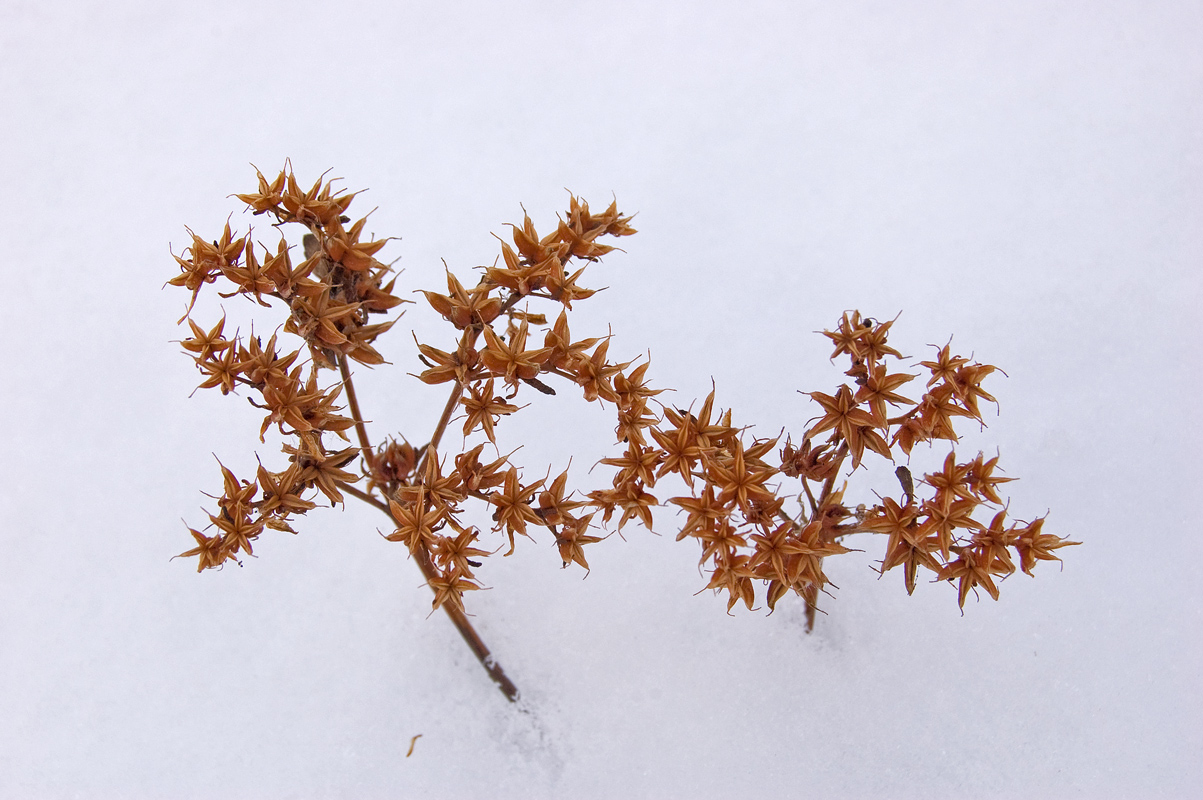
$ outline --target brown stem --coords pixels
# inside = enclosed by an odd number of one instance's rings
[[[367,435],[366,428],[358,404],[346,356],[342,354],[338,354],[338,363],[344,387],[345,387],[349,406],[363,453],[363,457],[370,472],[372,468],[373,450]]]
[[[803,599],[806,603],[805,615],[806,625],[805,629],[808,634],[813,632],[815,622],[817,607],[817,598],[818,592],[815,584],[811,583],[802,592]]]
[[[463,639],[508,700],[517,701],[518,690],[491,655],[489,650],[462,610],[445,603],[443,607]],[[350,408],[367,467],[371,469],[373,453],[356,397],[346,357],[340,354],[338,361]],[[435,449],[458,402],[462,389],[458,380],[429,446],[426,451],[426,456]],[[392,519],[391,511],[387,505],[369,494],[345,483],[339,486],[344,491],[378,509]],[[420,551],[416,559],[425,581],[429,584],[436,575],[436,571],[427,553]]]
[[[347,483],[339,482],[336,484],[341,491],[351,495],[389,515],[391,520],[391,513],[389,507],[375,497]]]
[[[818,518],[818,510],[826,504],[842,465],[849,451],[848,445],[845,440],[840,446],[836,453],[837,460],[831,474],[824,484],[818,500],[815,515]],[[818,588],[815,584],[811,584],[803,595],[807,605],[805,614],[806,622],[806,633],[812,633],[817,609]],[[819,561],[821,570],[822,557]]]
[[[444,602],[443,607],[464,640],[508,700],[515,702],[518,697],[518,690],[491,655],[489,650],[462,611]],[[436,450],[455,410],[459,405],[462,395],[463,383],[456,379],[443,411],[424,453],[417,466],[419,471]],[[370,457],[366,434],[362,427],[360,414],[350,384],[350,377],[343,360],[339,358],[344,380],[348,388],[349,403],[365,450],[365,459]],[[341,489],[379,509],[392,519],[391,511],[386,505],[370,495],[345,484],[339,484]],[[415,557],[425,580],[429,583],[437,574],[428,554],[420,550]],[[467,348],[473,346],[480,331],[475,326],[464,329],[461,345],[466,342]],[[521,297],[520,293],[513,291],[502,307],[501,314],[509,311]]]
[[[443,607],[464,640],[476,656],[488,674],[509,701],[516,702],[519,695],[518,689],[509,679],[498,662],[493,658],[484,642],[468,620],[464,612],[444,602]],[[425,551],[419,551],[416,558],[424,577],[428,582],[435,577],[435,570]]]
[[[849,451],[846,440],[840,446],[836,453],[837,461],[832,473],[824,484],[819,500],[819,508],[826,502],[828,496],[832,490],[842,464]]]
[[[419,470],[424,466],[426,459],[432,451],[436,451],[453,413],[459,404],[464,386],[463,382],[456,380],[451,393],[427,448],[417,466]],[[478,328],[473,325],[465,328],[461,338],[461,349],[473,347],[480,332]],[[503,305],[500,313],[506,313],[522,296],[517,292],[513,292]]]
[[[432,451],[436,451],[453,413],[458,406],[462,395],[463,385],[460,381],[455,380],[452,390],[435,430],[418,466],[419,470],[424,464],[426,459]]]
[[[782,508],[777,511],[776,516],[784,522],[790,524],[792,531],[797,531],[802,523],[790,516],[790,514]],[[803,509],[802,516],[802,521],[805,521],[805,513]]]
[[[818,516],[818,506],[814,497],[810,489],[808,480],[804,477],[802,481],[804,490],[812,509],[812,518]]]
[[[443,608],[462,637],[489,675],[509,701],[516,702],[519,695],[518,689],[507,676],[501,666],[493,659],[488,648],[462,611],[444,602]],[[348,484],[338,483],[339,489],[359,499],[380,510],[392,519],[391,513],[387,505],[376,498]],[[424,579],[429,583],[436,575],[435,568],[424,551],[419,551],[415,557]]]

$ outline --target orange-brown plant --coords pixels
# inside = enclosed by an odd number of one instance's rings
[[[373,343],[398,320],[382,319],[406,301],[396,296],[390,268],[375,257],[388,241],[365,236],[365,220],[345,216],[354,197],[321,178],[306,192],[287,166],[272,181],[258,173],[258,191],[237,196],[254,214],[303,229],[303,258],[298,264],[282,235],[271,247],[226,228],[216,241],[193,235],[170,282],[191,292],[185,316],[193,335],[181,342],[203,375],[199,387],[246,393],[263,414],[260,438],[274,425],[284,438],[284,462],[274,471],[260,464],[253,480],[241,479],[222,465],[223,490],[206,532],[189,529],[196,546],[179,555],[196,558],[198,572],[253,553],[254,541],[268,529],[293,532],[292,520],[325,500],[338,505],[347,495],[380,509],[394,527],[384,538],[405,545],[442,608],[508,699],[519,694],[465,615],[465,593],[482,588],[477,574],[487,557],[505,547],[508,556],[532,528],[547,528],[564,564],[589,569],[585,548],[605,538],[591,533],[604,525],[653,527],[653,510],[674,505],[680,513],[677,538],[697,540],[711,588],[752,610],[759,590],[771,611],[787,592],[802,597],[812,627],[819,594],[827,590],[824,559],[849,552],[846,537],[866,531],[886,537],[881,574],[901,566],[907,593],[914,592],[919,568],[956,585],[960,607],[979,587],[997,600],[999,581],[1020,569],[1026,573],[1071,543],[1041,530],[1045,518],[1012,522],[998,490],[997,457],[960,460],[950,448],[941,470],[915,480],[905,465],[896,467],[900,495],[851,506],[841,477],[858,471],[869,454],[892,462],[923,442],[958,441],[954,423],[966,418],[984,426],[979,400],[994,401],[981,383],[997,369],[940,349],[932,361],[919,362],[929,376],[917,401],[898,393],[918,375],[890,370],[901,354],[887,344],[891,325],[848,312],[827,335],[851,365],[835,393],[808,392],[820,409],[799,441],[750,437],[709,394],[695,411],[661,403],[647,381],[648,362],[611,360],[609,335],[577,339],[568,327],[572,304],[595,293],[578,284],[587,266],[614,248],[600,240],[636,233],[614,203],[599,214],[575,196],[553,231],[541,236],[527,215],[502,245],[501,260],[467,286],[448,270],[446,294],[423,290],[426,301],[451,327],[439,346],[417,342],[421,383],[448,387],[445,409],[425,444],[415,447],[405,439],[369,442],[349,363],[385,364]],[[567,472],[531,481],[511,455],[486,456],[484,441],[468,449],[467,438],[479,430],[496,451],[494,428],[522,409],[511,401],[523,390],[555,395],[554,383],[575,385],[585,398],[614,408],[621,454],[597,462],[615,469],[608,487],[569,492]],[[294,351],[280,345],[278,330],[270,337],[225,335],[225,317],[207,329],[190,318],[200,289],[219,280],[234,294],[286,313],[281,330],[300,341]],[[464,413],[464,446],[443,449],[443,436],[458,410]],[[491,510],[492,530],[480,531],[464,519],[471,502]],[[685,493],[662,501],[650,491],[674,475]],[[532,299],[560,308],[553,321],[526,309]],[[989,522],[975,516],[982,507],[995,510]]]

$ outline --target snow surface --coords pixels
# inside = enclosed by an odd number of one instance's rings
[[[1203,795],[1203,584],[1198,577],[1200,270],[1203,239],[1203,10],[1197,2],[386,3],[159,3],[8,0],[0,6],[0,247],[5,355],[0,400],[7,419],[0,500],[0,795],[8,797],[1146,797]],[[808,637],[799,605],[731,616],[703,587],[692,543],[674,543],[671,513],[657,517],[658,538],[634,526],[588,551],[593,573],[562,569],[546,535],[489,564],[470,608],[484,637],[525,695],[518,708],[504,701],[441,614],[402,549],[377,536],[383,517],[356,503],[299,520],[300,536],[264,535],[246,565],[198,575],[180,553],[220,481],[214,454],[241,475],[280,453],[255,441],[259,416],[241,400],[193,390],[196,371],[174,343],[184,293],[163,286],[192,229],[214,237],[259,168],[274,174],[287,158],[309,182],[328,167],[363,194],[354,207],[390,236],[403,290],[438,287],[443,260],[462,273],[493,260],[522,203],[545,229],[572,191],[604,206],[614,194],[641,230],[584,279],[611,288],[579,306],[573,332],[613,335],[613,355],[652,354],[651,378],[685,404],[717,385],[718,402],[762,435],[802,431],[815,410],[797,390],[832,391],[841,380],[819,331],[848,309],[898,319],[893,343],[918,356],[947,341],[1009,373],[989,379],[1002,413],[963,447],[1001,451],[1014,515],[1086,544],[1003,584],[1003,597],[957,608],[954,588],[925,583],[908,599],[898,573],[876,580],[881,541],[829,563],[838,590]],[[444,392],[418,385],[410,325],[427,341],[443,333],[430,309],[414,306],[382,347],[397,368],[358,371],[374,437],[399,430],[418,440],[437,418]],[[576,481],[609,450],[610,416],[571,398],[502,423],[503,449],[536,435],[521,457],[534,473],[572,463]],[[252,308],[231,300],[224,306],[246,332]],[[871,502],[872,478],[857,476],[849,492]],[[212,292],[197,318],[220,315]],[[262,219],[234,213],[238,231]]]

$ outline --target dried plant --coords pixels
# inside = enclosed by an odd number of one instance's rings
[[[305,192],[287,165],[273,181],[258,174],[258,191],[237,196],[254,214],[303,229],[304,258],[297,264],[282,234],[272,248],[226,227],[217,241],[196,236],[177,260],[181,272],[168,282],[191,292],[185,318],[193,334],[181,343],[204,377],[199,387],[246,393],[263,415],[260,440],[273,425],[285,439],[284,460],[276,471],[261,465],[250,481],[221,466],[224,486],[206,532],[190,529],[198,571],[237,561],[267,529],[294,532],[291,522],[323,500],[338,505],[349,495],[384,512],[393,528],[384,538],[405,545],[434,594],[433,609],[443,608],[494,681],[511,701],[518,693],[465,616],[465,593],[482,588],[477,574],[485,559],[504,548],[507,556],[533,528],[548,528],[564,566],[588,570],[587,548],[633,520],[651,530],[654,510],[676,506],[676,538],[697,541],[712,590],[726,593],[728,612],[739,602],[753,610],[759,590],[770,611],[790,591],[806,604],[808,629],[828,584],[824,560],[850,551],[846,537],[863,531],[882,535],[885,545],[881,574],[900,567],[908,594],[914,591],[921,568],[956,586],[960,606],[980,588],[997,600],[1000,581],[1020,569],[1026,573],[1072,543],[1042,531],[1044,517],[1013,522],[999,494],[998,457],[961,460],[951,448],[940,470],[915,479],[905,465],[896,467],[900,493],[853,506],[845,497],[848,480],[867,458],[907,459],[918,443],[957,442],[956,422],[984,423],[979,402],[995,400],[981,385],[997,368],[955,355],[947,344],[921,366],[928,377],[916,401],[899,394],[918,375],[890,371],[902,355],[887,343],[892,324],[849,312],[826,335],[834,344],[832,358],[848,359],[847,380],[832,393],[806,392],[820,409],[799,441],[753,437],[708,395],[695,410],[661,403],[647,379],[649,363],[610,359],[610,335],[577,339],[568,326],[571,306],[595,293],[579,284],[586,267],[614,248],[600,240],[636,233],[614,203],[599,214],[575,196],[553,231],[540,237],[528,215],[501,246],[501,259],[467,286],[447,270],[446,293],[422,291],[427,302],[451,327],[439,346],[417,342],[421,383],[448,387],[446,406],[433,432],[416,448],[406,438],[370,443],[353,383],[350,361],[374,367],[386,363],[373,343],[398,320],[381,319],[407,301],[395,295],[389,267],[375,258],[388,241],[364,235],[366,218],[353,222],[345,215],[354,197],[321,178]],[[608,486],[570,492],[568,471],[538,479],[496,448],[494,433],[501,419],[522,410],[513,401],[520,392],[557,393],[554,384],[575,385],[585,398],[613,408],[621,453],[598,462],[614,470]],[[189,317],[201,288],[220,279],[229,292],[288,315],[269,338],[225,334],[226,318],[207,328]],[[491,510],[491,531],[468,525],[465,511],[473,502]],[[443,448],[444,434],[458,412],[462,414],[464,446]],[[682,494],[662,501],[650,491],[668,478]],[[527,308],[536,299],[559,309],[553,321]],[[292,351],[280,343],[281,332],[304,343]]]

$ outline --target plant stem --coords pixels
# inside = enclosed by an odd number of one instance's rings
[[[507,676],[501,666],[492,657],[488,648],[462,611],[446,603],[442,606],[464,640],[485,669],[488,674],[508,700],[515,702],[519,695],[518,689]],[[392,519],[388,506],[376,498],[348,484],[339,482],[339,489],[373,506]],[[434,576],[434,569],[425,553],[420,551],[415,557],[424,578],[428,583]]]
[[[423,464],[432,451],[436,451],[452,415],[459,404],[463,389],[461,382],[457,380],[453,383],[453,388],[438,423],[425,452],[422,459]]]
[[[838,449],[836,453],[836,465],[831,474],[825,482],[820,495],[819,504],[820,509],[825,504],[832,490],[842,464],[849,451],[847,442],[843,442]]]
[[[368,438],[365,425],[358,404],[346,356],[340,353],[338,357],[338,363],[344,387],[345,387],[349,405],[365,461],[370,471],[372,465],[373,451]]]
[[[416,468],[420,471],[432,451],[436,451],[452,415],[459,404],[464,386],[463,382],[456,380],[444,409],[426,450]],[[461,337],[461,348],[470,348],[474,346],[481,329],[474,326],[466,327]],[[522,296],[517,292],[512,292],[503,305],[500,313],[504,313],[510,310]]]
[[[445,603],[443,607],[461,635],[487,672],[508,700],[516,702],[519,691],[491,655],[489,650],[471,624],[463,611]],[[437,459],[437,448],[456,409],[460,404],[464,383],[456,380],[432,436],[417,466],[417,471],[421,471],[427,460],[433,456]],[[371,451],[367,444],[366,434],[361,425],[361,416],[350,385],[350,378],[344,359],[340,357],[340,367],[343,371],[344,382],[348,387],[348,398],[365,453],[365,459],[369,458]],[[368,494],[344,484],[339,485],[344,491],[376,507],[392,519],[391,512],[387,506]],[[437,573],[427,553],[420,551],[414,555],[424,578],[428,583]],[[461,347],[472,348],[481,330],[473,326],[464,329],[461,339]],[[517,291],[511,293],[502,306],[501,313],[509,311],[522,297]]]
[[[812,511],[812,518],[818,516],[818,505],[810,489],[808,479],[803,478],[802,484],[806,495],[809,501]]]
[[[507,699],[513,702],[517,700],[518,690],[491,655],[489,650],[462,610],[445,603],[443,607],[464,640]],[[347,393],[348,403],[354,422],[367,468],[371,470],[373,453],[356,397],[346,357],[340,353],[338,360],[341,375]],[[434,450],[459,400],[461,388],[457,380],[455,390],[449,400],[427,453]],[[340,483],[340,488],[349,494],[375,507],[392,520],[392,513],[387,505],[371,495],[345,483]],[[419,552],[416,558],[424,579],[428,584],[437,574],[426,552]]]
[[[849,451],[847,442],[843,442],[836,453],[836,465],[831,474],[825,482],[822,488],[815,511],[815,519],[819,512],[826,504],[833,489],[836,478]],[[806,633],[812,633],[817,609],[818,587],[812,584],[802,595],[807,604],[805,616],[806,620]],[[808,496],[810,496],[809,488],[803,480]],[[812,506],[816,501],[811,497]]]

